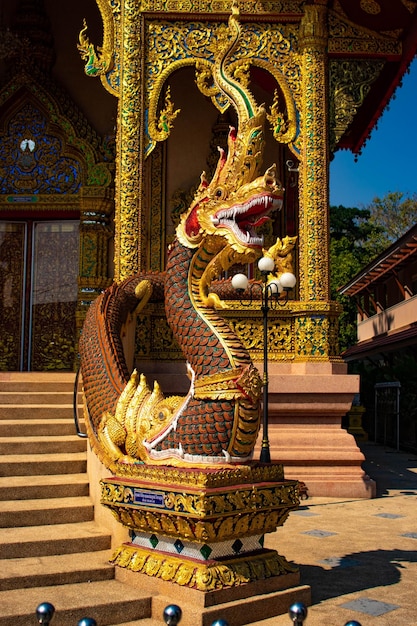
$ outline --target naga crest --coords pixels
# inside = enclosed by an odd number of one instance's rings
[[[234,9],[229,19],[230,40],[223,43],[217,54],[217,59],[213,69],[213,79],[217,87],[229,100],[236,111],[238,119],[238,129],[231,127],[229,132],[227,154],[223,149],[218,148],[220,154],[216,170],[211,182],[207,181],[204,173],[190,208],[183,216],[177,231],[178,238],[185,246],[196,247],[206,235],[220,235],[239,254],[247,255],[246,261],[254,259],[263,242],[255,231],[256,227],[262,225],[272,211],[281,209],[283,198],[283,188],[277,180],[275,163],[261,176],[262,157],[264,146],[264,126],[266,114],[264,106],[257,106],[251,93],[226,72],[226,62],[238,46],[241,29],[237,17],[237,9]]]
[[[81,362],[90,438],[94,449],[104,463],[116,473],[134,473],[138,464],[192,465],[241,463],[251,459],[259,430],[262,381],[245,348],[216,310],[223,305],[218,296],[210,292],[210,282],[235,263],[251,263],[262,251],[263,240],[255,230],[268,219],[271,212],[282,208],[283,188],[277,180],[275,164],[261,174],[264,133],[265,110],[263,106],[257,106],[251,93],[228,72],[226,64],[238,45],[241,31],[235,8],[229,19],[229,35],[219,48],[212,73],[215,88],[234,106],[238,121],[237,128],[230,128],[227,152],[220,149],[217,167],[210,183],[204,175],[190,207],[183,215],[170,248],[165,272],[158,275],[140,274],[110,288],[94,302],[88,314],[80,342]],[[159,293],[163,290],[167,321],[185,357],[191,382],[188,394],[184,397],[164,397],[157,382],[151,390],[146,379],[136,371],[129,377],[120,337],[126,317]]]

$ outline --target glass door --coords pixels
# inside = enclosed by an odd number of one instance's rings
[[[79,221],[67,220],[52,221],[0,222],[0,370],[36,371],[72,370],[75,356],[75,345],[78,267]]]

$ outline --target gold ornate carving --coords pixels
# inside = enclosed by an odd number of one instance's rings
[[[142,243],[140,235],[140,225],[143,219],[143,198],[141,194],[143,187],[143,154],[141,148],[142,143],[141,98],[141,86],[143,78],[141,72],[141,58],[137,51],[145,46],[141,26],[140,8],[135,0],[125,0],[120,29],[123,34],[120,53],[123,70],[120,79],[119,120],[116,143],[118,147],[116,181],[115,252],[115,280],[122,280],[140,269],[140,261],[142,257]]]
[[[85,18],[83,22],[83,28],[79,34],[79,38],[78,49],[82,59],[86,62],[85,69],[86,74],[93,77],[99,76],[104,87],[111,93],[117,96],[119,92],[118,84],[119,80],[120,52],[120,0],[96,0],[103,22],[103,41],[102,46],[96,49],[87,36],[87,24]]]
[[[266,579],[272,576],[285,575],[299,570],[274,551],[265,550],[260,554],[250,555],[221,562],[214,561],[203,564],[181,557],[159,553],[125,544],[117,549],[111,560],[114,564],[132,571],[144,573],[150,576],[177,583],[181,586],[192,587],[204,592],[233,587],[253,581]]]
[[[152,117],[151,118],[149,124],[149,133],[152,140],[156,142],[163,141],[168,137],[174,121],[180,111],[180,109],[174,110],[174,106],[171,100],[171,96],[170,87],[168,86],[166,90],[164,107],[160,111],[158,120],[156,123]]]
[[[167,536],[176,537],[201,543],[232,540],[237,537],[251,536],[260,533],[266,533],[275,532],[276,528],[284,524],[293,506],[280,510],[240,513],[218,516],[214,520],[187,518],[183,513],[179,514],[141,510],[115,503],[109,504],[103,499],[101,503],[109,509],[117,521],[126,527],[143,533],[161,533]],[[187,498],[180,497],[181,504],[187,505]]]
[[[89,40],[86,34],[88,28],[85,18],[83,21],[83,27],[79,34],[79,42],[77,46],[82,59],[86,62],[85,69],[85,73],[90,76],[96,76],[104,73],[109,70],[112,62],[112,46],[106,50],[105,48],[99,49],[98,54],[96,52],[93,44]]]
[[[143,186],[143,156],[153,150],[155,143],[150,137],[144,121],[145,113],[141,108],[142,94],[145,98],[148,119],[155,122],[160,95],[171,73],[187,65],[194,65],[197,61],[207,65],[213,63],[213,56],[219,34],[226,29],[225,24],[205,22],[167,22],[144,19],[140,13],[146,9],[143,5],[139,8],[132,0],[125,5],[121,27],[124,34],[121,52],[125,69],[121,78],[118,138],[119,153],[116,198],[115,271],[116,280],[121,280],[141,269],[145,256],[142,250],[142,238],[138,226],[143,223],[144,199],[138,192]],[[235,75],[245,74],[243,64],[249,62],[269,72],[278,83],[285,101],[288,129],[280,139],[288,142],[290,149],[299,154],[299,133],[296,110],[301,105],[300,71],[297,54],[293,52],[297,45],[297,28],[295,24],[274,25],[273,24],[243,24],[245,31],[242,48],[238,54],[239,58],[231,62],[236,65]],[[149,50],[147,59],[141,59],[137,50]],[[141,71],[142,61],[146,71],[146,81],[142,81]],[[144,25],[144,29],[138,28],[138,24]]]
[[[331,60],[329,66],[330,82],[329,88],[330,114],[330,135],[331,149],[333,149],[351,123],[362,104],[372,85],[379,75],[384,65],[384,61],[375,59]]]
[[[272,278],[279,278],[283,272],[287,272],[294,273],[294,264],[293,253],[297,239],[297,237],[285,236],[283,239],[277,238],[275,244],[268,249],[263,251],[264,255],[273,259],[275,264],[275,271],[271,274]]]
[[[148,49],[146,94],[148,99],[149,125],[149,141],[145,149],[148,155],[155,146],[155,130],[158,126],[157,117],[158,104],[161,92],[169,77],[173,72],[187,65],[196,65],[196,82],[203,94],[211,98],[221,113],[228,107],[228,102],[213,85],[212,72],[215,51],[225,38],[227,29],[225,24],[215,24],[200,22],[160,22],[148,21],[147,26]],[[276,132],[277,141],[290,144],[295,141],[297,131],[295,99],[300,90],[297,81],[298,72],[294,60],[294,56],[290,55],[291,43],[297,38],[294,25],[246,24],[242,26],[245,33],[237,58],[230,65],[229,73],[244,85],[248,84],[248,70],[250,64],[257,65],[272,74],[277,81],[284,95],[286,114],[286,128]],[[277,125],[276,106],[270,115]]]
[[[341,18],[341,15],[333,11],[329,11],[329,38],[328,47],[329,53],[348,53],[348,56],[369,54],[385,56],[388,55],[397,55],[401,54],[401,40],[397,37],[393,37],[362,28],[346,19]]]
[[[268,331],[268,353],[270,361],[317,360],[322,360],[324,354],[333,360],[338,358],[338,317],[341,309],[336,303],[291,301],[277,311],[270,311]],[[176,360],[183,361],[183,355],[175,341],[165,319],[162,305],[148,305],[137,321],[136,340],[136,355],[145,360]],[[263,334],[260,304],[255,303],[242,309],[240,301],[225,301],[226,308],[222,309],[222,315],[249,352],[254,362],[261,362],[263,357]],[[305,325],[309,319],[320,326],[326,324],[331,334],[327,337],[321,332],[320,343],[316,345],[314,351],[296,350],[296,336],[298,345],[306,343]],[[305,320],[297,329],[297,319]]]
[[[299,264],[299,292],[301,301],[329,301],[329,295],[328,223],[328,166],[327,117],[327,88],[326,23],[327,8],[322,5],[305,5],[305,15],[300,26],[300,47],[302,51],[303,67],[302,75],[303,97],[302,116],[303,138],[302,157],[299,170],[300,201],[299,236],[300,245]]]
[[[194,15],[199,13],[208,14],[217,14],[222,15],[231,13],[231,0],[187,0],[180,3],[174,0],[142,0],[141,5],[142,12],[165,13],[183,13]],[[306,0],[269,0],[261,4],[256,0],[249,0],[245,2],[242,12],[257,15],[285,14],[291,18],[295,15],[301,16],[303,12],[303,6]]]
[[[174,483],[183,486],[209,489],[222,488],[237,484],[242,485],[246,485],[258,482],[277,482],[283,480],[283,465],[276,463],[266,466],[255,463],[243,465],[238,467],[229,467],[207,471],[207,469],[195,468],[177,468],[165,466],[158,466],[146,465],[139,463],[135,469],[134,477],[144,481],[153,484],[169,485]],[[132,485],[128,481],[124,481],[123,485]],[[129,476],[127,472],[123,475]]]
[[[142,248],[143,252],[141,261],[141,265],[153,271],[161,271],[165,265],[165,256],[167,240],[166,223],[166,203],[164,191],[165,185],[164,179],[165,175],[165,143],[158,143],[150,156],[144,163],[145,168],[144,187],[145,185],[144,202],[148,209],[146,217],[142,222],[141,229]]]
[[[151,503],[147,510],[153,510],[161,508],[166,512],[189,514],[194,517],[202,519],[208,518],[212,519],[236,512],[251,514],[262,511],[268,510],[272,507],[281,507],[291,504],[295,506],[298,501],[296,481],[287,481],[273,486],[261,485],[233,485],[226,487],[206,488],[202,494],[201,488],[197,492],[182,485],[180,490],[174,485],[164,485],[163,494],[163,501],[157,505]],[[102,502],[109,505],[122,503],[130,506],[135,504],[134,495],[135,490],[152,494],[155,492],[155,487],[142,481],[128,482],[110,478],[101,480],[102,490]],[[161,484],[156,488],[161,493]],[[143,505],[137,508],[147,508]]]
[[[297,481],[284,481],[282,477],[282,466],[276,465],[275,470],[276,475],[281,477],[278,481],[268,481],[268,473],[262,468],[258,476],[264,475],[265,482],[247,483],[249,475],[257,479],[257,467],[244,472],[229,473],[222,475],[209,470],[206,474],[214,474],[215,486],[194,486],[192,481],[203,476],[204,472],[193,474],[184,468],[178,469],[178,474],[174,475],[171,468],[165,467],[157,472],[155,468],[150,467],[147,476],[154,475],[154,481],[142,480],[146,473],[142,471],[142,478],[109,478],[101,481],[102,496],[101,501],[113,514],[119,522],[136,531],[150,534],[157,533],[196,542],[218,542],[227,541],[237,536],[248,537],[275,531],[277,527],[283,525],[290,511],[299,505],[299,487]],[[168,483],[166,472],[172,476],[181,479],[176,483]],[[160,483],[157,477],[163,474],[163,478]],[[225,477],[227,483],[222,486]]]

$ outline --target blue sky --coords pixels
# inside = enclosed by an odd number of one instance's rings
[[[345,150],[337,152],[330,166],[330,204],[336,206],[355,207],[362,208],[371,203],[376,196],[381,198],[390,192],[400,191],[406,194],[417,194],[417,59],[410,65],[410,72],[404,76],[402,86],[398,88],[370,136],[356,162],[353,154]]]

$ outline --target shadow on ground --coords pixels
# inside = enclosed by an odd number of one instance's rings
[[[417,458],[416,454],[399,451],[370,443],[360,444],[361,449],[366,459],[363,465],[363,469],[372,479],[376,481],[377,489],[377,497],[388,495],[390,491],[395,490],[399,491],[403,495],[417,495]]]
[[[312,600],[313,604],[332,598],[382,586],[394,585],[401,580],[401,571],[404,567],[404,563],[417,563],[417,551],[391,550],[374,550],[367,552],[353,553],[340,558],[339,563],[330,569],[313,565],[300,565],[301,583],[312,586]]]

